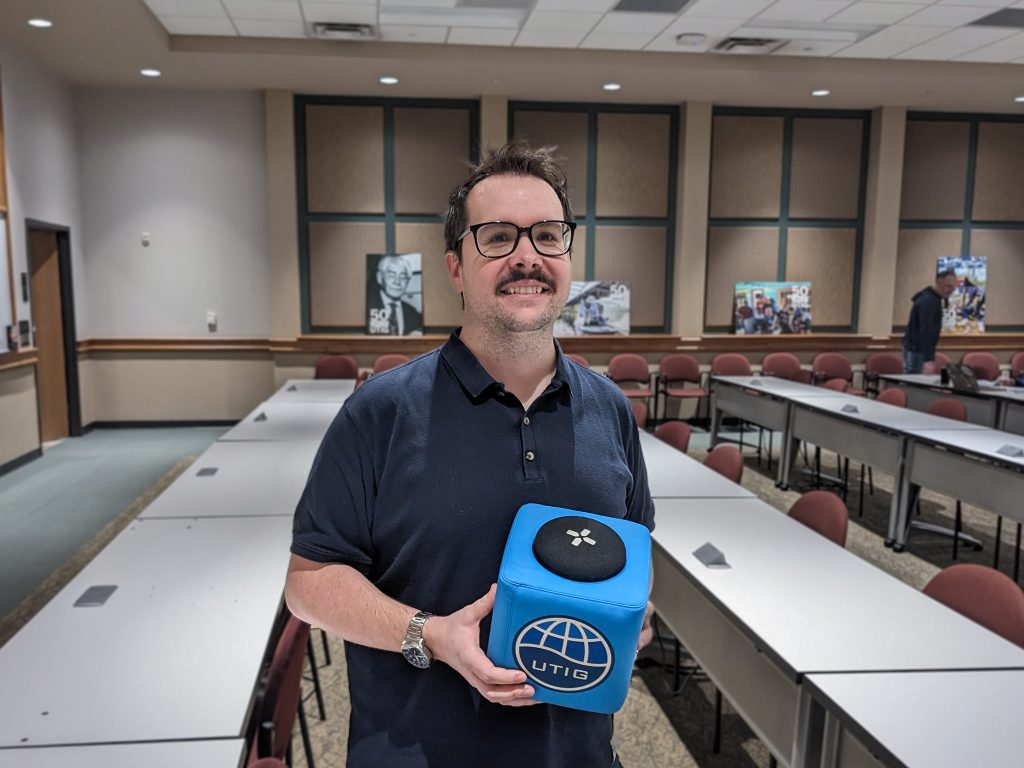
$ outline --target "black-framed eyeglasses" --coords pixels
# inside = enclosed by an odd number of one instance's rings
[[[509,255],[517,248],[521,234],[526,233],[531,243],[538,254],[549,257],[562,257],[569,253],[576,225],[575,223],[557,220],[545,220],[526,227],[521,227],[509,222],[489,222],[471,225],[457,238],[456,244],[472,233],[476,247],[482,257],[494,259],[501,258]]]

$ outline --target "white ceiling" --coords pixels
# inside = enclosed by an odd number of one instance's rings
[[[615,11],[620,0],[143,0],[169,34],[305,39],[314,21],[371,25],[380,40],[394,42],[641,51],[704,53],[730,35],[766,37],[791,40],[772,55],[786,55],[1006,63],[1024,63],[1024,28],[967,25],[1005,8],[1024,9],[1024,0],[688,0],[677,0],[681,13]],[[675,38],[684,33],[704,35],[703,42],[682,47]],[[647,7],[666,7],[652,0]]]

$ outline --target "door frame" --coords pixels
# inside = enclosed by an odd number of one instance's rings
[[[26,244],[31,230],[39,230],[55,232],[57,244],[60,292],[60,300],[64,341],[65,375],[68,406],[69,433],[70,437],[80,437],[82,433],[76,326],[75,321],[70,238],[70,227],[34,219],[25,218]]]

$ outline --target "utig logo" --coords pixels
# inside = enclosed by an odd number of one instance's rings
[[[613,662],[611,647],[603,635],[590,625],[576,619],[565,617],[545,617],[525,625],[516,636],[514,648],[517,663],[534,682],[552,690],[568,692],[579,692],[595,687],[607,677]]]

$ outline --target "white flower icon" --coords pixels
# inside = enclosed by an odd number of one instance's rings
[[[577,547],[583,542],[585,542],[592,546],[596,544],[595,540],[589,537],[591,530],[583,528],[579,533],[571,529],[566,531],[566,534],[573,537],[572,546]]]

